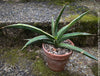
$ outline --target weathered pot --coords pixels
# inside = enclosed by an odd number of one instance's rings
[[[48,63],[48,67],[52,70],[57,72],[65,70],[64,69],[66,64],[69,59],[69,58],[73,52],[72,51],[66,54],[62,55],[57,55],[50,53],[46,50],[44,46],[46,44],[42,44],[42,45],[44,52],[44,53],[46,57],[46,62]],[[67,39],[67,42],[68,40],[71,44],[72,45],[74,46],[74,44],[71,40]]]

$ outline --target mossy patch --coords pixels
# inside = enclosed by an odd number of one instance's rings
[[[27,69],[26,65],[28,65],[28,67],[31,67],[31,73],[35,74],[37,76],[67,76],[65,75],[69,76],[73,76],[72,75],[75,76],[81,76],[76,73],[71,75],[70,73],[70,72],[66,70],[61,72],[54,72],[49,69],[45,64],[44,59],[42,59],[42,57],[38,55],[41,54],[36,52],[37,50],[41,50],[37,47],[33,47],[31,50],[31,52],[29,48],[27,49],[29,50],[25,49],[24,51],[20,51],[21,48],[19,47],[15,47],[13,48],[6,48],[0,49],[0,60],[3,59],[5,60],[7,64],[14,64],[12,65],[16,64],[20,66],[21,66],[22,69],[25,69],[23,68]],[[98,71],[98,67],[97,64],[91,67],[91,68],[93,72],[95,75],[96,76],[97,76]]]
[[[21,2],[29,2],[33,1],[42,2],[49,2],[49,4],[51,4],[54,3],[52,4],[62,5],[66,3],[70,3],[76,1],[74,0],[21,0]]]
[[[71,74],[71,72],[67,70],[59,72],[55,72],[48,68],[48,66],[46,66],[44,61],[40,56],[36,61],[34,65],[34,70],[33,71],[36,76],[81,76],[79,74],[75,72],[76,73]]]
[[[10,64],[14,65],[19,62],[21,58],[31,60],[33,60],[33,62],[38,54],[37,52],[34,52],[38,49],[33,49],[31,52],[26,50],[22,51],[20,49],[22,48],[8,48],[4,49],[1,49],[0,52],[0,59],[4,60],[5,61]]]
[[[92,22],[97,23],[99,18],[91,14],[87,14],[89,15],[86,15],[79,20],[81,22]],[[78,14],[74,15],[70,15],[70,16],[65,18],[66,21],[69,22],[70,22],[74,19],[80,15]]]
[[[98,43],[97,39],[98,41],[96,33],[97,35],[98,32],[98,19],[100,19],[96,16],[92,14],[88,14],[86,15],[77,22],[73,27],[69,29],[69,32],[85,32],[93,34],[94,34],[96,35],[88,36],[83,36],[77,37],[72,39],[73,42],[77,44],[75,45],[82,46],[88,46],[86,45],[91,46],[97,45],[97,41]],[[65,21],[68,23],[72,21],[74,19],[80,15],[78,14],[74,15],[70,15],[69,17],[65,18]],[[88,41],[92,40],[91,41],[91,42]]]
[[[91,65],[91,69],[95,76],[98,76],[98,64],[97,63],[92,66]]]
[[[58,72],[51,71],[45,64],[42,58],[38,58],[36,62],[35,61],[34,69],[34,73],[38,76],[64,76],[68,75],[69,76],[69,72],[68,71]]]
[[[69,73],[66,69],[66,71],[58,72],[51,71],[45,64],[43,59],[42,58],[38,58],[35,63],[34,66],[34,72],[36,76],[67,76],[65,75],[70,76],[71,76],[70,73],[70,71]]]
[[[0,58],[4,60],[8,63],[12,63],[10,64],[14,65],[14,62],[15,64],[18,59],[17,49],[14,49],[10,51],[9,47],[8,49],[6,49],[0,50],[1,52],[0,51],[1,57]]]
[[[62,5],[66,3],[76,2],[74,1],[76,0],[21,0],[17,1],[10,0],[6,1],[9,3],[20,2],[24,2],[22,3],[29,2],[34,2],[32,1],[39,2],[48,2],[50,4]]]

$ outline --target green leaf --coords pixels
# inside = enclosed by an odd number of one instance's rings
[[[12,24],[14,25],[10,25],[3,27],[6,28],[4,27],[9,28],[19,28],[26,29],[37,32],[38,33],[45,35],[50,38],[53,39],[54,39],[53,36],[46,32],[42,30],[41,29],[34,26],[33,26],[26,24]]]
[[[65,4],[61,11],[56,20],[54,29],[55,31],[55,37],[57,35],[58,27],[59,22],[63,12],[66,6]]]
[[[49,44],[54,45],[53,41],[49,40],[43,40],[43,42]]]
[[[49,40],[42,40],[43,44],[44,43],[55,45],[54,44],[52,39],[47,39]],[[28,41],[32,39],[23,39]]]
[[[27,39],[29,40],[24,46],[22,49],[22,50],[29,45],[37,41],[44,40],[50,39],[48,37],[44,35],[40,35],[40,36],[35,37],[31,39]]]
[[[85,15],[89,12],[88,11],[84,13],[79,16],[72,21],[67,25],[63,27],[58,31],[57,36],[58,34],[57,38],[60,39],[67,30],[72,26]]]
[[[23,39],[28,41],[32,39]]]
[[[52,27],[51,25],[52,29],[52,35],[54,36],[55,31],[54,30],[54,18],[52,16]]]
[[[77,52],[79,52],[95,60],[99,60],[98,59],[84,50],[75,46],[69,45],[70,44],[61,43],[60,42],[59,47],[67,48]]]
[[[80,36],[85,35],[93,35],[89,33],[76,32],[72,33],[64,34],[60,40],[57,41],[61,42],[71,37],[78,36],[82,35]]]

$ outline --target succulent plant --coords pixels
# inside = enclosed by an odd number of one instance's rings
[[[54,47],[58,47],[71,49],[72,50],[83,54],[95,60],[96,60],[98,59],[84,50],[75,46],[71,46],[73,45],[63,43],[63,41],[70,38],[71,37],[82,35],[93,35],[89,33],[77,32],[69,33],[65,34],[68,29],[72,26],[85,15],[90,11],[88,11],[83,13],[73,20],[68,24],[65,26],[63,26],[59,31],[58,29],[58,25],[63,12],[66,6],[65,4],[61,11],[56,20],[55,22],[53,16],[52,18],[52,22],[51,26],[52,24],[51,28],[52,34],[50,34],[46,32],[41,29],[31,25],[25,24],[14,24],[3,27],[6,28],[19,28],[26,29],[37,32],[37,33],[42,34],[42,35],[35,37],[31,39],[26,39],[29,41],[23,46],[22,50],[29,45],[35,42],[40,41],[44,41],[42,42],[54,45]]]

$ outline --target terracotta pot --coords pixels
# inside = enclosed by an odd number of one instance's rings
[[[50,53],[46,50],[44,46],[46,44],[42,44],[42,48],[43,46],[44,53],[46,57],[46,62],[48,63],[48,67],[52,70],[57,72],[62,71],[63,71],[68,60],[72,53],[73,53],[71,49],[71,52],[68,53],[63,55],[57,55]],[[68,40],[71,44],[72,45],[74,46],[73,42],[71,40],[67,39],[67,42]]]

